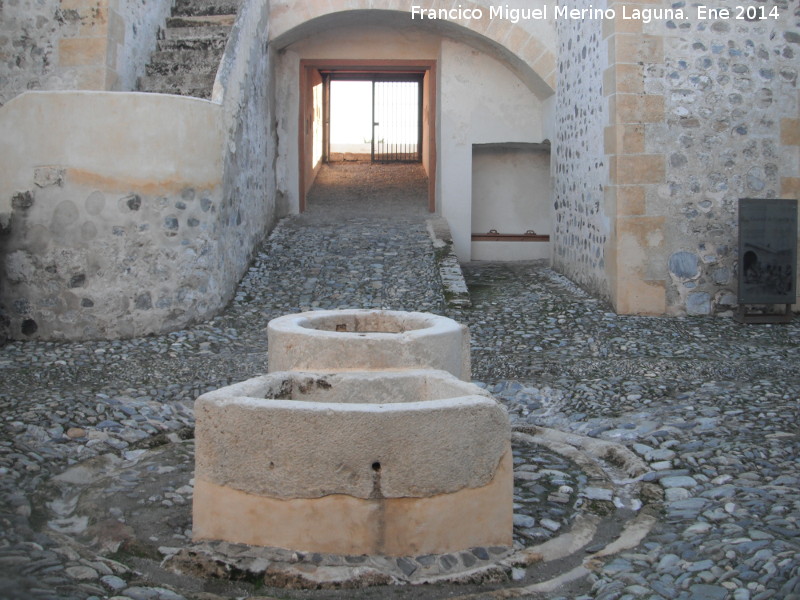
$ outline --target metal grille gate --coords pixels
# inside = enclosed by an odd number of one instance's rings
[[[390,81],[374,79],[373,84],[373,109],[372,162],[405,162],[421,160],[421,121],[422,87],[419,81]]]

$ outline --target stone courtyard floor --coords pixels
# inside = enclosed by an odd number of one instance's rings
[[[114,598],[136,600],[216,600],[222,598],[547,598],[753,600],[800,598],[800,318],[788,325],[740,325],[727,318],[656,318],[619,316],[542,263],[477,263],[462,265],[473,306],[455,309],[445,306],[434,248],[425,225],[424,185],[415,166],[380,169],[367,192],[346,182],[363,174],[358,165],[339,165],[323,170],[305,214],[283,220],[261,246],[227,309],[213,320],[179,332],[130,340],[80,343],[14,342],[0,349],[0,598]],[[638,546],[593,563],[586,578],[542,594],[515,594],[531,578],[484,585],[396,586],[344,591],[294,591],[269,588],[250,581],[212,581],[163,573],[158,566],[160,559],[191,540],[193,400],[201,393],[266,372],[266,324],[272,317],[315,308],[379,308],[430,311],[451,317],[471,327],[473,379],[489,389],[508,409],[512,425],[549,428],[626,445],[650,464],[646,480],[663,493],[656,525]],[[516,496],[515,538],[521,543],[568,531],[572,523],[566,506],[535,498],[537,486],[523,485]],[[566,490],[581,486],[580,475],[569,465],[545,456],[543,462],[551,484]],[[377,204],[376,193],[391,198]]]

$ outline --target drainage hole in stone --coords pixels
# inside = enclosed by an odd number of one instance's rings
[[[38,326],[36,322],[32,319],[27,319],[22,322],[21,329],[22,333],[27,336],[33,335],[38,330]]]
[[[372,463],[372,469],[376,472],[380,472],[381,468],[381,463],[377,461]]]

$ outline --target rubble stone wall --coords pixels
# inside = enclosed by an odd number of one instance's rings
[[[142,74],[150,53],[155,47],[157,35],[171,9],[170,1],[143,2],[131,0],[15,0],[0,3],[0,105],[28,90],[112,90],[129,91],[135,89],[137,77]]]
[[[212,316],[228,302],[256,247],[276,220],[274,173],[275,147],[271,85],[272,55],[265,46],[267,9],[256,0],[243,7],[215,92],[215,102],[169,95],[96,92],[39,92],[23,94],[0,108],[0,154],[9,158],[0,165],[0,311],[11,339],[94,339],[130,337],[177,329]]]
[[[267,4],[259,0],[249,0],[240,5],[238,17],[229,39],[215,83],[212,101],[221,103],[223,124],[226,133],[223,151],[222,211],[220,235],[225,256],[227,294],[231,295],[249,264],[256,246],[261,242],[279,218],[286,215],[277,204],[275,165],[278,144],[275,124],[274,53],[266,42],[269,11]]]
[[[607,50],[600,21],[559,20],[556,24],[559,44],[558,59],[558,83],[555,107],[555,135],[552,145],[551,166],[553,186],[554,221],[551,236],[554,267],[588,290],[607,299],[612,295],[606,269],[605,248],[609,241],[610,225],[605,207],[604,192],[608,169],[604,149],[604,128],[607,121],[607,108],[603,100],[603,74],[607,61]],[[575,2],[576,8],[582,8],[590,2]]]
[[[237,272],[226,263],[223,243],[236,243],[224,235],[226,213],[222,201],[222,131],[219,106],[204,101],[170,96],[100,92],[38,92],[21,95],[0,109],[0,152],[6,159],[0,169],[2,198],[10,204],[0,240],[0,312],[8,318],[10,336],[15,339],[93,339],[127,337],[173,329],[210,315],[228,300]],[[117,118],[119,114],[136,115],[137,128],[133,131]]]
[[[705,2],[709,8],[730,8],[730,17],[654,22],[646,26],[650,33],[663,37],[664,62],[645,68],[644,89],[664,95],[664,122],[652,126],[646,142],[651,149],[663,148],[666,155],[664,181],[648,201],[662,206],[666,217],[661,267],[667,275],[666,289],[668,312],[704,315],[729,310],[736,304],[737,276],[737,207],[739,198],[797,198],[800,164],[797,78],[800,64],[800,6],[786,0],[772,0],[751,5],[767,18],[751,21],[737,18],[739,9],[726,2]]]
[[[60,40],[72,31],[74,36],[79,31],[83,19],[92,20],[90,15],[83,17],[76,11],[65,12],[61,9],[59,0],[19,0],[15,3],[3,2],[0,6],[0,87],[0,104],[4,104],[17,95],[27,90],[48,89],[75,89],[79,87],[76,72],[66,73],[60,71]]]
[[[609,300],[620,313],[709,315],[729,311],[736,305],[737,273],[737,208],[740,197],[797,198],[800,190],[800,121],[798,117],[797,54],[800,49],[800,10],[795,3],[777,0],[752,5],[760,18],[747,18],[747,3],[707,2],[706,9],[728,9],[725,18],[684,3],[609,0],[605,8],[617,10],[616,20],[558,21],[559,61],[553,168],[555,188],[554,266],[593,293]],[[653,19],[622,19],[619,15],[634,9],[653,10]]]

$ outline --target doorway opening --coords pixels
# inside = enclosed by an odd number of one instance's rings
[[[300,211],[305,210],[305,198],[322,164],[330,162],[421,163],[428,178],[428,205],[431,212],[435,211],[435,171],[436,167],[435,124],[435,61],[337,61],[329,60],[301,60],[300,131],[299,148],[300,170]]]
[[[323,83],[328,95],[327,114],[324,118],[325,128],[323,135],[327,149],[326,161],[369,159],[373,162],[419,162],[422,158],[422,122],[423,90],[421,74],[400,74],[378,73],[357,75],[334,73],[323,73]]]

